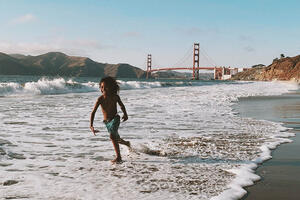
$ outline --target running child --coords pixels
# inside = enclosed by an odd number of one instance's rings
[[[120,137],[118,133],[118,129],[120,124],[120,117],[117,113],[117,105],[118,103],[124,115],[122,116],[123,121],[127,121],[128,117],[125,107],[118,94],[119,90],[119,86],[114,78],[107,76],[109,77],[102,78],[99,84],[99,87],[102,93],[102,95],[98,98],[96,102],[93,110],[90,117],[90,128],[94,135],[99,131],[94,129],[93,124],[95,114],[100,104],[102,111],[104,120],[103,121],[110,135],[110,138],[113,144],[116,155],[116,158],[111,162],[118,163],[122,162],[119,145],[120,144],[127,145],[130,149],[130,142],[124,140]]]

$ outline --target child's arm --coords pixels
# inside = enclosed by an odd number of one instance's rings
[[[128,117],[125,106],[124,105],[119,96],[117,94],[117,101],[123,113],[124,114],[122,118],[123,120],[123,122],[128,120]]]
[[[96,102],[90,117],[90,128],[94,135],[96,136],[95,132],[96,133],[100,131],[94,129],[93,124],[94,119],[95,115],[96,112],[98,108],[101,103],[101,97],[99,97]]]

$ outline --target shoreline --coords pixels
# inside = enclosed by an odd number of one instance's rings
[[[293,141],[290,143],[282,143],[273,150],[271,150],[272,158],[261,163],[255,170],[255,174],[259,175],[262,178],[251,186],[243,187],[248,192],[240,200],[249,200],[288,199],[290,200],[299,198],[299,193],[297,190],[300,186],[300,158],[299,154],[300,150],[300,90],[278,96],[261,96],[240,98],[236,105],[233,106],[234,110],[238,112],[241,117],[248,117],[261,120],[265,120],[282,123],[282,126],[289,128],[288,132],[295,134],[295,136],[287,138]]]

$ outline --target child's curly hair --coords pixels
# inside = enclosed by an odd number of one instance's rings
[[[108,93],[109,92],[111,94],[118,94],[118,93],[120,89],[120,88],[117,82],[113,77],[108,76],[103,78],[102,78],[100,82],[99,83],[100,86],[103,81],[108,87],[109,89]]]

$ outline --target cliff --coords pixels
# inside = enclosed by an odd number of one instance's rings
[[[232,80],[255,80],[264,81],[279,80],[290,81],[288,80],[300,81],[300,55],[293,57],[289,57],[278,59],[274,59],[272,64],[266,67],[257,67],[246,70],[248,71],[241,72],[232,77]]]
[[[32,75],[55,76],[57,75],[62,76],[76,76],[101,77],[109,75],[111,76],[123,78],[140,78],[145,77],[145,71],[133,66],[126,64],[109,64],[99,63],[92,60],[86,57],[81,57],[69,56],[63,53],[59,52],[52,52],[37,56],[27,56],[16,54],[8,55],[0,52],[0,75]]]

